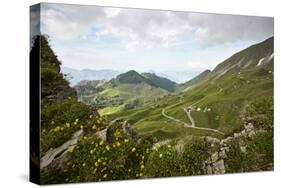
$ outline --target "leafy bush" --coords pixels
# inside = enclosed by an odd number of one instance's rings
[[[182,152],[178,151],[170,145],[165,145],[157,147],[155,149],[150,155],[146,165],[145,172],[146,177],[162,177],[179,176],[196,175],[203,174],[203,163],[209,155],[208,148],[209,150],[209,145],[202,140],[198,139],[193,139],[192,142],[185,145]]]
[[[122,128],[120,124],[116,129],[112,137],[112,142],[108,143],[96,136],[92,135],[82,137],[78,142],[77,146],[71,148],[71,158],[64,166],[63,170],[57,172],[56,176],[62,178],[55,178],[50,176],[50,172],[46,171],[43,175],[43,179],[49,183],[79,182],[94,181],[98,181],[130,179],[142,178],[145,165],[147,159],[152,145],[150,138],[133,139],[127,135],[122,133]]]
[[[240,145],[238,141],[234,141],[230,146],[230,152],[226,155],[228,155],[228,157],[226,161],[226,171],[231,173],[238,172],[247,172],[264,170],[268,170],[272,169],[273,163],[273,135],[270,133],[262,132],[264,133],[258,133],[254,138],[245,140],[246,152],[242,152],[240,148]]]
[[[273,98],[265,98],[251,104],[247,109],[247,120],[253,124],[256,129],[264,131],[259,132],[253,137],[242,140],[237,140],[233,141],[230,145],[230,152],[226,155],[228,155],[226,162],[226,168],[227,172],[244,172],[265,170],[269,170],[273,168],[273,150],[274,152],[273,143]],[[245,151],[242,153],[241,146],[242,144],[245,148]]]
[[[247,117],[249,117],[251,123],[252,122],[257,128],[262,129],[263,129],[271,131],[273,130],[273,118],[274,112],[273,98],[271,97],[267,98],[264,98],[258,101],[251,104],[247,109]]]

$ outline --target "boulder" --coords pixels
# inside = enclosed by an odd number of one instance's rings
[[[225,173],[225,169],[224,162],[223,160],[218,160],[220,161],[217,161],[214,163],[213,164],[212,170],[213,174],[224,174]]]
[[[218,152],[216,152],[211,155],[211,160],[213,163],[217,161],[219,158]]]
[[[207,175],[208,174],[212,174],[212,167],[209,165],[207,165],[206,170]]]
[[[256,134],[257,133],[253,130],[251,130],[248,134],[249,137],[254,137]]]
[[[204,138],[206,142],[208,142],[212,144],[219,144],[220,142],[220,140],[216,138],[208,136],[207,136]]]
[[[222,159],[228,158],[227,157],[225,150],[223,150],[219,152],[219,157]]]

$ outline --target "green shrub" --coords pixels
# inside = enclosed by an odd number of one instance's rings
[[[156,148],[150,155],[146,165],[145,174],[148,177],[162,177],[179,176],[196,175],[203,174],[203,163],[209,155],[209,145],[205,142],[199,139],[193,139],[192,142],[185,145],[182,152],[177,151],[175,148],[170,145],[164,145]]]
[[[258,101],[251,104],[247,109],[247,116],[254,125],[256,127],[260,129],[265,129],[271,131],[273,130],[273,119],[274,111],[273,98],[271,97],[267,98],[264,98]]]
[[[65,165],[64,163],[64,168],[56,173],[57,178],[52,177],[48,168],[43,174],[43,178],[45,182],[52,183],[78,182],[97,181],[131,179],[142,178],[146,161],[150,153],[150,149],[152,145],[150,138],[134,139],[123,133],[122,132],[121,124],[114,125],[115,129],[114,134],[112,134],[113,140],[109,143],[94,135],[85,136],[81,138],[76,146],[69,149],[71,153],[71,157]],[[53,172],[55,170],[49,169]]]
[[[230,152],[226,155],[228,156],[225,162],[226,162],[226,171],[230,173],[239,172],[248,172],[265,170],[269,170],[272,168],[273,164],[273,137],[272,133],[264,132],[263,133],[259,133],[254,137],[251,139],[247,139],[243,142],[246,147],[246,152],[241,151],[239,142],[237,141],[232,142],[230,146]]]
[[[79,129],[83,129],[85,135],[94,133],[97,131],[104,129],[107,125],[106,119],[100,117],[95,110],[88,106],[75,100],[70,98],[57,103],[46,104],[42,106],[42,110],[41,119],[42,117],[41,126],[41,152],[42,156],[45,152],[51,148],[57,147],[61,145],[72,137],[73,133],[79,130]]]

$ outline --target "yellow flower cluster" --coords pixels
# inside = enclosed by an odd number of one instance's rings
[[[65,129],[63,127],[57,126],[53,129],[54,132],[63,131]]]
[[[69,128],[70,127],[70,123],[66,123],[66,127]]]
[[[78,118],[76,119],[75,120],[74,125],[77,125],[79,120]]]
[[[76,146],[70,146],[68,149],[68,151],[72,153],[74,151],[75,147]]]

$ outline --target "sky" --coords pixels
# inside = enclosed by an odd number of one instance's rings
[[[140,72],[151,71],[163,72],[168,71],[188,71],[192,73],[197,74],[207,69],[213,69],[216,65],[235,53],[255,43],[260,42],[272,36],[274,31],[273,18],[267,17],[241,16],[231,15],[170,11],[118,8],[91,6],[68,5],[64,4],[41,4],[40,21],[34,22],[30,24],[40,25],[41,33],[49,35],[51,46],[61,61],[63,66],[78,69],[91,69],[98,70],[102,69],[129,70],[133,69]],[[34,11],[34,15],[31,12],[31,18],[39,14]]]

